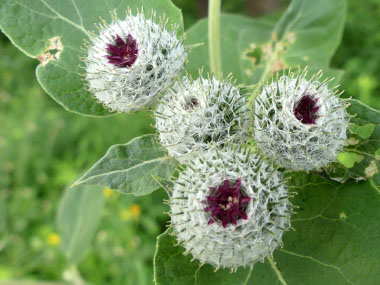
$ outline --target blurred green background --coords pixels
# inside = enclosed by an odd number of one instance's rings
[[[34,73],[38,61],[28,58],[14,47],[4,35],[0,34],[0,280],[34,280],[62,280],[63,271],[69,266],[59,248],[61,241],[55,226],[56,210],[64,189],[103,155],[110,145],[124,143],[141,134],[153,132],[151,115],[146,112],[130,115],[119,115],[104,119],[81,117],[66,111],[52,100],[38,85]],[[162,201],[165,197],[164,191],[157,191],[152,195],[140,198],[120,195],[116,192],[104,189],[106,204],[101,222],[85,259],[79,264],[78,269],[83,278],[93,284],[152,284],[152,260],[155,249],[156,236],[164,230],[168,218],[163,212],[167,210]],[[342,42],[333,60],[333,67],[347,71],[341,83],[345,96],[357,98],[373,107],[380,109],[380,0],[348,0],[349,4],[346,27]],[[227,12],[242,13],[253,16],[270,17],[279,13],[289,1],[271,0],[256,1],[242,0],[223,0],[223,10]],[[185,28],[207,13],[207,1],[174,0],[184,13]]]

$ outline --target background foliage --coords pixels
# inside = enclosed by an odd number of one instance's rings
[[[136,136],[154,132],[149,126],[152,121],[149,114],[121,115],[100,119],[82,117],[67,112],[43,92],[37,82],[33,71],[37,62],[26,57],[9,43],[5,37],[1,35],[0,42],[0,224],[0,280],[20,279],[39,280],[60,280],[62,273],[70,266],[59,248],[62,244],[55,221],[56,211],[64,189],[100,158],[111,145],[126,142]],[[94,284],[152,284],[152,261],[157,235],[163,232],[168,218],[163,212],[167,210],[162,201],[166,194],[158,190],[151,195],[140,198],[121,195],[102,188],[105,205],[96,235],[85,257],[78,265],[82,278]],[[357,98],[374,107],[379,108],[380,87],[379,83],[380,63],[380,0],[355,1],[349,0],[346,28],[338,51],[332,60],[332,67],[346,70],[341,83],[346,92],[345,96]],[[175,0],[176,4],[183,9],[185,29],[194,23],[204,12],[197,1]],[[228,12],[251,13],[245,0],[231,1],[225,0],[223,10]],[[276,19],[279,12],[274,12],[265,19]]]

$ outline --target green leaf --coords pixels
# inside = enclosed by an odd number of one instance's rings
[[[380,217],[380,191],[368,182],[357,183],[349,182],[343,185],[339,183],[330,181],[317,176],[301,173],[293,177],[292,184],[296,189],[298,194],[292,200],[297,212],[292,218],[292,226],[294,230],[285,233],[283,239],[284,247],[277,249],[274,253],[274,263],[272,266],[266,259],[264,263],[257,262],[249,275],[249,269],[242,269],[235,274],[229,274],[225,271],[214,273],[209,265],[199,268],[198,260],[190,263],[191,256],[183,256],[183,247],[174,247],[175,239],[166,233],[158,238],[158,246],[155,258],[155,278],[157,284],[277,284],[282,284],[280,278],[284,279],[287,284],[306,284],[310,285],[331,284],[337,285],[344,284],[375,284],[380,277],[379,265],[380,261],[380,250],[379,246],[380,228],[378,224]]]
[[[126,9],[130,8],[134,11],[139,8],[144,7],[146,14],[150,14],[152,9],[161,17],[164,13],[169,19],[169,24],[178,24],[183,31],[183,23],[181,11],[174,6],[170,0],[126,0],[122,1],[118,0],[31,0],[1,0],[0,5],[0,28],[11,40],[15,46],[29,56],[40,60],[41,64],[37,68],[36,73],[38,81],[48,94],[61,105],[70,111],[84,115],[102,116],[110,114],[93,97],[89,92],[85,90],[85,85],[80,74],[85,71],[79,67],[84,64],[77,58],[86,56],[86,52],[81,49],[84,40],[89,38],[89,31],[95,30],[94,24],[99,22],[101,17],[110,23],[110,11],[115,10],[120,18],[124,18]]]
[[[356,100],[350,100],[351,105],[349,106],[348,111],[353,117],[350,121],[347,144],[344,148],[344,151],[352,155],[356,153],[357,157],[354,164],[343,165],[339,163],[333,163],[325,169],[328,175],[333,179],[344,182],[348,179],[363,180],[373,178],[376,184],[380,186],[380,175],[379,171],[380,167],[380,158],[378,154],[380,147],[380,112]]]
[[[347,168],[352,168],[356,162],[360,162],[363,158],[364,157],[355,153],[344,152],[338,154],[337,158],[340,163]]]
[[[310,73],[314,73],[322,69],[327,76],[336,78],[335,84],[340,78],[343,72],[328,67],[331,59],[340,41],[343,29],[346,10],[346,0],[331,1],[327,0],[318,1],[308,0],[293,0],[288,9],[276,25],[271,22],[249,18],[241,16],[224,14],[221,18],[221,32],[222,66],[224,77],[231,73],[237,82],[247,85],[252,85],[265,80],[272,73],[288,67],[295,68],[302,66],[309,66]],[[197,48],[189,55],[189,62],[186,67],[187,71],[194,77],[198,77],[198,70],[204,67],[204,73],[210,72],[208,58],[208,40],[207,19],[198,22],[187,31],[187,38],[185,42],[188,45],[199,43],[205,44]]]
[[[56,221],[58,232],[61,238],[61,249],[68,260],[73,264],[77,264],[85,255],[88,249],[90,243],[94,235],[101,218],[101,215],[104,203],[104,197],[101,187],[91,186],[84,186],[80,186],[66,189],[59,205]]]
[[[275,31],[279,42],[285,44],[283,58],[284,63],[291,66],[329,66],[331,59],[340,43],[344,27],[347,7],[346,0],[321,0],[317,1],[311,0],[293,0],[284,14],[275,27]]]
[[[168,193],[173,189],[174,184],[172,179],[167,179],[159,177],[152,175],[152,179],[157,182],[160,186],[162,188]]]
[[[359,136],[363,139],[368,139],[371,135],[373,132],[375,128],[375,125],[373,124],[369,124],[362,126],[356,125],[358,124],[351,123],[349,126],[349,131],[353,134],[355,134]]]
[[[378,246],[380,233],[380,229],[377,225],[380,218],[380,191],[368,182],[358,183],[348,182],[344,185],[328,181],[318,177],[305,174],[294,179],[294,184],[299,187],[298,194],[293,200],[293,204],[299,207],[295,210],[299,213],[292,218],[292,226],[296,229],[283,235],[284,248],[276,251],[274,257],[280,269],[285,280],[290,284],[373,284],[380,276],[378,265],[380,261],[380,250]]]
[[[218,270],[215,274],[214,269],[211,265],[205,265],[201,267],[198,260],[191,262],[192,257],[190,255],[184,256],[184,248],[179,246],[175,246],[177,240],[170,234],[170,230],[168,230],[159,236],[157,242],[157,250],[154,259],[154,278],[156,284],[176,284],[180,285],[195,284],[213,284],[228,285],[232,284],[236,285],[241,284],[245,284],[245,282],[250,276],[252,268],[240,269],[235,273],[231,274],[229,270]]]
[[[136,138],[125,144],[112,146],[107,152],[104,157],[99,160],[91,169],[80,178],[74,185],[85,184],[95,184],[104,186],[112,189],[116,189],[125,194],[133,194],[137,196],[149,194],[162,186],[157,179],[165,180],[169,178],[173,173],[177,165],[177,161],[167,156],[166,149],[155,141],[155,135],[145,135]]]

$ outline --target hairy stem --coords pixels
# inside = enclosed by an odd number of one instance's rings
[[[209,44],[209,48],[210,68],[212,72],[216,79],[222,79],[222,72],[221,55],[220,32],[220,20],[221,0],[209,0],[208,17],[208,26]]]

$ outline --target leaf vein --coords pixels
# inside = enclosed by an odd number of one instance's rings
[[[17,4],[24,8],[29,10],[31,12],[41,16],[55,20],[59,18],[58,17],[54,17],[50,15],[45,14],[38,11],[32,9],[26,5],[20,2],[18,1],[20,0],[14,0],[16,3]]]
[[[76,11],[80,21],[80,24],[83,28],[83,20],[82,15],[81,15],[79,10],[75,2],[75,0],[71,0]]]
[[[77,185],[85,183],[93,179],[100,178],[103,176],[107,176],[119,173],[127,173],[132,170],[142,166],[145,165],[152,163],[164,161],[169,159],[166,157],[162,157],[158,158],[151,160],[144,161],[143,163],[135,165],[127,169],[115,170],[104,173],[99,174],[91,176],[83,180],[80,180],[76,183],[73,185]]]
[[[84,33],[89,37],[91,36],[87,30],[81,25],[79,25],[76,23],[65,17],[57,11],[47,3],[46,4],[45,0],[40,0],[41,2],[42,3],[50,10],[60,19],[65,22],[75,27],[80,30]]]
[[[345,281],[351,284],[355,284],[349,280],[344,274],[340,268],[334,265],[325,263],[311,256],[305,256],[294,252],[288,251],[284,249],[277,249],[280,251],[287,254],[301,258],[304,258],[312,261],[323,266],[331,268],[337,271],[342,277]]]
[[[282,285],[287,285],[287,283],[283,277],[280,271],[276,265],[274,261],[271,256],[268,255],[267,258],[272,268],[275,272],[278,279]]]
[[[251,265],[250,270],[248,273],[248,274],[245,281],[244,281],[243,285],[247,285],[251,276],[251,274],[253,270],[253,265]]]

